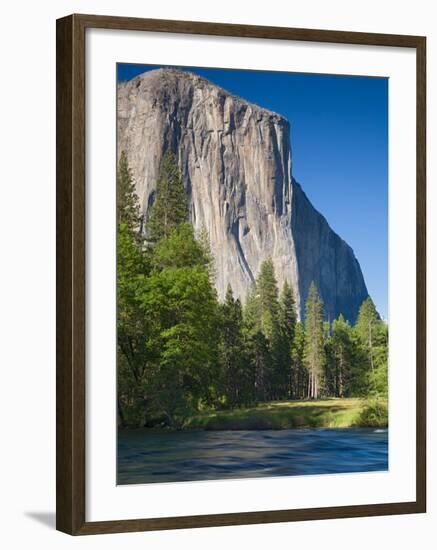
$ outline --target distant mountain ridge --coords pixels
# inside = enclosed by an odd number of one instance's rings
[[[175,69],[155,69],[118,85],[118,152],[125,151],[135,179],[137,191],[144,213],[152,203],[162,155],[169,147],[176,153],[189,197],[191,221],[196,229],[205,227],[208,232],[216,266],[216,286],[219,297],[223,298],[229,283],[235,294],[244,299],[265,259],[272,257],[279,286],[286,280],[292,284],[301,318],[310,282],[314,280],[324,301],[326,318],[333,320],[341,313],[351,322],[355,321],[359,307],[368,294],[360,266],[351,248],[331,229],[323,216],[313,207],[299,184],[293,179],[289,123],[284,117],[234,96],[207,80],[191,73]]]

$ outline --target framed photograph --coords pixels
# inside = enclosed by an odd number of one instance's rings
[[[73,535],[414,513],[426,511],[425,245],[426,199],[426,42],[425,37],[83,15],[73,15],[57,20],[57,529]]]

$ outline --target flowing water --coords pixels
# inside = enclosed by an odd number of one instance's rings
[[[381,471],[388,469],[388,430],[364,428],[321,429],[306,429],[243,431],[202,431],[156,432],[146,429],[120,431],[118,435],[118,461],[117,484],[130,484],[239,478],[252,478],[268,476],[287,476],[335,473]]]

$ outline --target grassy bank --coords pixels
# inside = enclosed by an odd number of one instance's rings
[[[325,427],[334,428],[358,426],[387,427],[386,411],[387,407],[386,401],[380,401],[376,404],[357,398],[330,398],[316,401],[289,401],[273,402],[260,404],[256,407],[222,411],[204,411],[185,419],[182,429],[230,430],[256,430],[301,428],[308,427]]]

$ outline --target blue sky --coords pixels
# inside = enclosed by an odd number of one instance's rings
[[[291,123],[291,141],[294,177],[301,185],[314,206],[323,214],[331,226],[353,249],[362,269],[368,290],[382,316],[387,319],[388,283],[388,79],[383,78],[276,72],[184,67],[183,69],[199,74],[234,94],[285,116]],[[157,68],[149,65],[118,64],[118,80],[127,80],[145,71]]]

